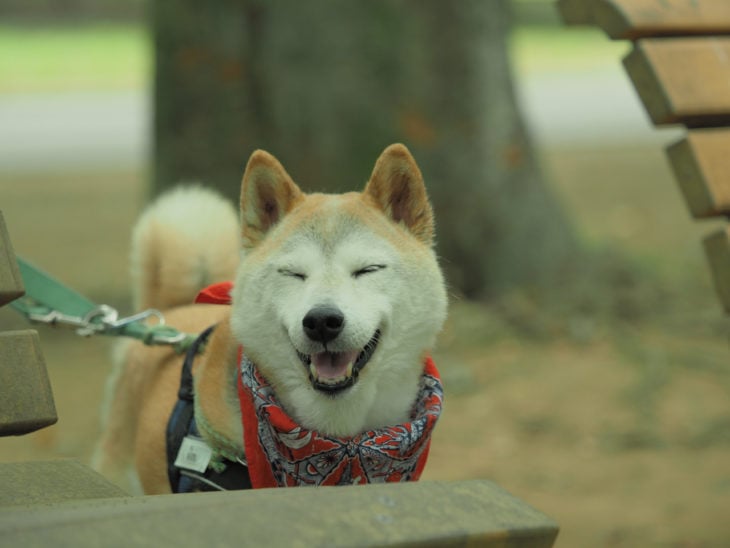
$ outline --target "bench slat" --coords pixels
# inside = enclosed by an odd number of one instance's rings
[[[342,487],[276,489],[136,497],[121,497],[0,510],[0,537],[7,546],[198,546],[202,545],[243,546],[490,546],[504,548],[551,547],[559,529],[554,521],[487,481],[471,480],[459,482],[423,482]]]
[[[0,513],[5,508],[41,504],[45,505],[77,500],[119,497],[127,497],[126,493],[90,468],[74,460],[56,460],[13,463],[0,463]]]
[[[0,333],[0,436],[26,434],[57,422],[57,416],[52,392],[40,346],[38,334],[32,330],[17,331]]]
[[[725,228],[712,233],[703,240],[703,244],[707,259],[709,263],[716,290],[725,311],[730,314],[730,228]]]
[[[657,125],[681,123],[691,127],[716,126],[730,124],[730,38],[694,38],[648,39],[638,41],[624,60],[624,65],[652,121]]]
[[[593,0],[557,0],[557,7],[564,22],[570,25],[590,25],[594,24],[593,9]]]
[[[21,277],[4,220],[0,210],[0,307],[20,297],[24,294],[24,288]]]
[[[730,2],[722,0],[625,0],[558,0],[558,7],[565,22],[569,24],[594,24],[602,29],[613,39],[623,39],[632,40],[653,36],[706,35],[730,34]]]
[[[696,219],[730,214],[730,129],[712,129],[692,130],[681,140],[667,148],[667,153],[675,175],[691,213]]]

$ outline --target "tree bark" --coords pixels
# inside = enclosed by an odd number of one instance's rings
[[[179,180],[199,179],[217,187],[236,200],[245,160],[254,148],[264,148],[276,155],[306,191],[336,191],[358,189],[367,178],[375,158],[391,142],[402,141],[410,148],[422,168],[436,214],[439,252],[451,286],[469,297],[490,299],[514,287],[541,289],[555,285],[578,250],[571,223],[542,178],[514,97],[507,42],[510,25],[508,0],[445,2],[441,0],[370,0],[366,2],[335,2],[323,0],[228,0],[214,3],[154,1],[155,48],[157,53],[154,193]]]

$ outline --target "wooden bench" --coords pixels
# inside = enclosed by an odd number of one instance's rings
[[[50,384],[37,333],[31,330],[0,332],[0,436],[25,434],[53,424],[58,420]],[[0,307],[5,305],[24,295],[24,287],[1,211],[0,213]]]
[[[213,544],[217,546],[399,546],[403,545],[513,547],[550,548],[559,530],[555,522],[489,481],[431,482],[327,488],[275,489],[138,497],[128,495],[91,469],[73,460],[0,464],[0,544],[10,546],[198,546]],[[37,333],[31,330],[0,334],[0,436],[26,434],[56,422],[56,412]],[[23,295],[23,286],[4,222],[0,213],[0,306]]]
[[[624,59],[624,66],[653,123],[658,126],[682,124],[687,130],[685,137],[666,148],[668,157],[691,215],[697,219],[730,216],[730,0],[557,0],[558,9],[566,23],[594,25],[604,30],[612,40],[631,40],[634,48]],[[726,312],[730,314],[730,230],[726,228],[710,234],[704,239],[704,247],[719,297]]]

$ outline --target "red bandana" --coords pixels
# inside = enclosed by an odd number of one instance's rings
[[[364,432],[351,438],[338,438],[303,428],[294,422],[279,404],[271,387],[251,362],[244,355],[241,360],[241,374],[239,378],[239,398],[242,414],[246,458],[253,487],[347,485],[418,480],[425,466],[430,445],[431,434],[442,408],[443,391],[438,372],[431,358],[426,359],[418,396],[411,415],[411,422]]]
[[[196,303],[216,304],[231,305],[231,300],[230,293],[233,287],[233,282],[220,282],[206,287],[199,292],[194,301]]]

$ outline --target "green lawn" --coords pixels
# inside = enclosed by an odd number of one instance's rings
[[[0,93],[41,92],[136,89],[146,86],[149,80],[151,65],[151,49],[149,37],[144,27],[132,25],[109,25],[36,27],[32,26],[14,27],[0,24]]]
[[[527,26],[516,28],[512,34],[510,43],[514,62],[518,72],[559,75],[566,72],[585,71],[608,65],[617,64],[630,47],[626,42],[612,42],[600,31],[592,28],[549,26]]]
[[[149,84],[152,66],[152,48],[150,36],[145,26],[130,24],[100,24],[73,26],[12,26],[0,24],[0,93],[19,92],[53,92],[99,90],[137,89]],[[516,28],[510,42],[517,71],[521,73],[559,73],[563,71],[585,70],[617,61],[627,48],[626,43],[613,43],[596,30],[565,27],[533,26]]]

